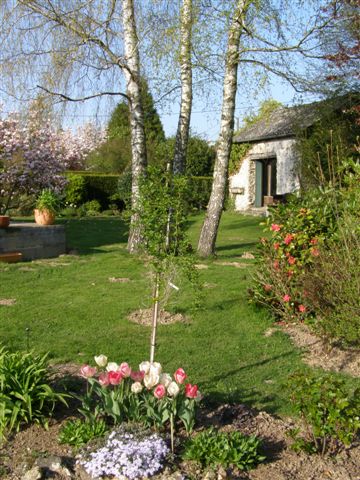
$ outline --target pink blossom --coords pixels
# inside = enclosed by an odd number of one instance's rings
[[[292,234],[287,234],[284,239],[284,243],[287,245],[289,245],[292,241],[294,239],[294,235]]]
[[[178,368],[174,374],[175,381],[180,384],[182,384],[185,380],[187,377],[186,373],[185,372],[182,368]]]
[[[166,395],[166,387],[162,384],[158,384],[154,390],[154,395],[157,399],[161,399],[162,398]]]
[[[112,385],[117,385],[121,382],[123,378],[121,372],[119,371],[109,371],[107,375],[108,375],[109,383]]]
[[[198,394],[198,385],[186,384],[185,389],[185,396],[188,398],[196,398]]]
[[[281,225],[276,224],[272,224],[271,226],[271,230],[277,232],[281,230]]]
[[[145,373],[144,371],[131,371],[130,378],[136,382],[141,382],[143,380]]]
[[[273,246],[275,250],[278,250],[280,246],[280,243],[279,242],[275,242]]]
[[[124,378],[126,378],[130,376],[131,374],[131,369],[128,363],[124,362],[120,364],[119,369],[119,370]]]
[[[310,241],[311,244],[314,245],[318,244],[318,239],[316,238],[312,238]]]
[[[107,372],[104,372],[100,374],[98,380],[101,386],[105,387],[109,385],[110,383],[109,376]]]
[[[286,293],[283,297],[283,301],[285,302],[289,302],[291,300],[291,296],[287,294]]]
[[[304,313],[306,311],[306,307],[303,305],[301,303],[298,307],[299,312]]]
[[[83,365],[80,369],[80,375],[86,378],[89,378],[94,376],[97,370],[96,367],[92,367],[88,365]]]
[[[279,261],[277,260],[276,259],[273,263],[273,267],[275,270],[279,270]]]
[[[315,257],[319,256],[320,252],[319,253],[319,249],[315,248],[312,248],[310,251],[311,255]]]

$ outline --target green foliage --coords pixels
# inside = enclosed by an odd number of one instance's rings
[[[96,200],[91,200],[85,203],[80,207],[81,213],[88,216],[96,216],[100,214],[101,210],[101,204]]]
[[[59,207],[59,199],[57,195],[52,191],[48,189],[44,189],[44,191],[43,189],[38,197],[37,197],[35,205],[36,209],[40,210],[47,210],[51,212],[56,213]]]
[[[50,377],[48,369],[47,355],[41,356],[30,353],[25,353],[19,352],[11,353],[3,347],[0,350],[0,437],[4,436],[6,432],[10,432],[13,430],[19,431],[21,424],[28,424],[34,422],[39,422],[46,425],[46,417],[51,414],[57,402],[63,402],[66,406],[65,394],[58,393],[50,386]]]
[[[335,379],[328,375],[318,376],[300,372],[290,377],[289,386],[290,397],[295,407],[296,411],[300,414],[309,436],[295,444],[295,448],[306,447],[309,451],[309,446],[323,455],[326,451],[335,453],[339,447],[339,442],[346,446],[350,446],[360,428],[360,393],[359,389],[352,392],[346,389],[344,381]]]
[[[65,188],[65,201],[68,205],[77,206],[81,205],[84,202],[86,193],[85,188],[85,181],[84,177],[79,174],[67,173],[66,177],[67,181],[67,184]]]
[[[188,142],[186,161],[185,174],[190,177],[205,177],[212,176],[216,151],[214,147],[210,145],[207,141],[198,136],[190,136]],[[172,161],[174,155],[175,143],[175,137],[171,137],[157,146],[156,153],[157,163],[164,166],[165,165]]]
[[[196,461],[204,467],[221,465],[226,468],[229,467],[235,467],[241,470],[246,471],[251,469],[266,459],[260,454],[260,441],[255,437],[249,437],[244,435],[237,431],[225,433],[216,431],[213,427],[198,434],[187,442],[184,449],[183,458]]]
[[[106,433],[108,429],[107,425],[103,419],[99,419],[95,422],[91,422],[78,419],[73,421],[71,420],[66,422],[62,427],[59,433],[58,440],[60,444],[67,444],[79,448],[87,443],[91,440],[95,438],[103,437]]]
[[[350,157],[359,158],[359,154],[355,147],[359,133],[358,118],[358,111],[354,107],[359,105],[360,98],[358,94],[354,94],[335,98],[319,103],[317,115],[319,119],[314,126],[306,130],[299,129],[297,145],[300,154],[299,173],[302,188],[307,189],[319,186],[335,185],[341,180],[344,163]]]
[[[277,109],[282,106],[281,102],[273,99],[269,99],[262,102],[257,113],[248,115],[244,117],[243,122],[244,120],[245,127],[255,124],[260,120],[269,118],[270,114]]]
[[[229,175],[233,175],[239,171],[243,160],[246,155],[248,152],[251,146],[250,144],[239,144],[233,143],[231,149],[230,157],[229,162]]]
[[[196,210],[202,210],[206,209],[208,204],[211,192],[213,179],[212,177],[188,177],[188,185],[186,199],[189,208]]]
[[[115,108],[110,118],[108,125],[108,135],[109,139],[96,151],[89,155],[88,164],[92,168],[102,172],[111,173],[122,173],[131,163],[131,138],[129,109],[126,102],[122,100]],[[153,99],[148,87],[146,80],[142,78],[141,83],[141,97],[144,115],[144,123],[148,161],[149,164],[157,164],[157,146],[166,140],[162,124],[160,118],[154,105]]]

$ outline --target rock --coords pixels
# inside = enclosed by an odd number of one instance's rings
[[[38,468],[46,472],[47,475],[53,476],[53,474],[58,474],[65,479],[66,477],[71,478],[72,476],[71,472],[66,466],[63,458],[58,456],[49,456],[47,457],[41,457],[36,460],[36,464]]]
[[[203,478],[203,480],[216,480],[217,478],[216,474],[215,473],[215,472],[210,470],[210,471],[207,472]]]
[[[22,476],[23,480],[39,480],[43,478],[41,469],[37,466],[36,466],[29,470]]]

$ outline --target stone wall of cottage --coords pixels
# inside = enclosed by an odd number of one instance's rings
[[[299,187],[299,179],[296,172],[296,165],[298,158],[298,154],[295,147],[295,139],[283,139],[279,140],[272,140],[255,144],[251,148],[244,159],[238,172],[230,177],[229,182],[230,194],[234,200],[235,210],[240,211],[245,211],[254,206],[255,198],[255,160],[259,160],[267,158],[276,158],[277,184],[276,191],[277,195],[282,195],[296,191]]]

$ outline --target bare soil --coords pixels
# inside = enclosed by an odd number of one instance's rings
[[[133,312],[127,318],[132,322],[137,323],[141,325],[148,326],[152,326],[153,311],[150,307],[149,309],[140,309]],[[159,313],[158,324],[167,325],[180,322],[181,323],[187,323],[188,319],[183,315],[179,313],[174,314],[166,311],[162,309]]]

